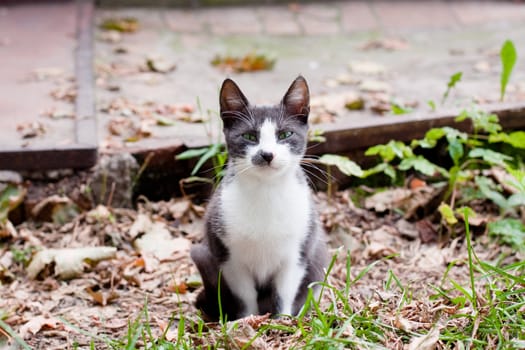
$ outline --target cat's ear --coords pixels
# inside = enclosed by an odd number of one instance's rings
[[[243,113],[249,105],[248,101],[234,81],[230,79],[226,79],[223,83],[220,92],[220,109],[221,117],[223,121],[225,126],[231,125],[231,122],[235,120],[239,113]]]
[[[298,118],[306,124],[310,108],[309,107],[309,91],[308,86],[306,81],[303,76],[298,76],[291,85],[286,93],[283,98],[282,103],[285,109],[288,116],[293,116]]]

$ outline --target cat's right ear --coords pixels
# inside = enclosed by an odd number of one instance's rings
[[[244,113],[249,105],[248,101],[234,81],[230,79],[226,79],[223,83],[220,92],[220,113],[225,127],[230,126],[234,120],[238,118],[240,113]]]

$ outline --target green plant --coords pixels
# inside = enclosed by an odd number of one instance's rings
[[[480,349],[492,348],[497,344],[497,349],[513,349],[522,348],[525,344],[522,330],[525,325],[525,319],[519,310],[525,305],[525,294],[524,283],[525,261],[519,261],[500,267],[498,262],[492,263],[481,261],[476,255],[468,221],[471,214],[469,207],[463,210],[466,235],[466,241],[468,272],[468,286],[465,286],[451,278],[446,276],[453,265],[448,268],[444,278],[447,278],[453,287],[447,290],[443,288],[435,288],[438,294],[435,298],[442,298],[459,309],[451,316],[451,320],[464,320],[464,327],[444,327],[440,336],[440,340],[446,348],[453,346],[465,348]]]
[[[23,201],[25,197],[27,190],[23,185],[18,185],[9,183],[4,185],[0,183],[0,237],[3,236],[9,235],[9,231],[13,229],[11,224],[8,219],[9,213],[18,207]],[[8,233],[6,235],[4,231]]]
[[[517,53],[514,44],[511,40],[506,40],[503,45],[500,52],[500,57],[502,65],[502,69],[500,81],[500,100],[503,101],[505,94],[507,85],[511,74],[515,64],[517,60]]]
[[[444,93],[442,97],[442,102],[440,103],[444,104],[444,103],[448,97],[451,90],[453,88],[457,85],[457,83],[461,81],[462,76],[462,72],[458,72],[454,74],[449,78],[449,82],[447,84],[447,88]]]
[[[11,251],[13,258],[14,261],[27,265],[31,259],[32,256],[35,250],[35,248],[34,247],[30,247],[25,249],[18,249],[14,247],[11,247]]]
[[[399,115],[408,114],[412,112],[413,112],[413,108],[409,107],[407,107],[399,103],[393,102],[391,104],[391,112],[395,115]]]
[[[226,162],[227,158],[227,152],[224,143],[214,143],[210,145],[211,146],[195,149],[190,149],[185,151],[181,153],[176,156],[176,160],[186,160],[195,158],[199,158],[197,162],[192,170],[191,175],[193,177],[197,174],[202,167],[207,161],[211,160],[213,165],[214,177],[217,183],[219,182],[223,175]]]
[[[18,345],[20,347],[26,350],[31,350],[32,348],[6,323],[0,318],[0,329],[2,330],[1,334],[2,333],[6,334],[13,338]],[[3,345],[1,339],[0,340],[0,346],[3,347]]]

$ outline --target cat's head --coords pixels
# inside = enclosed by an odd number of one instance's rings
[[[230,159],[230,164],[235,167],[236,173],[268,178],[279,176],[294,170],[298,167],[306,149],[307,140],[309,105],[309,90],[305,79],[300,75],[293,82],[279,104],[272,106],[252,106],[236,84],[230,79],[224,80],[220,93],[220,110],[224,128],[224,133]]]

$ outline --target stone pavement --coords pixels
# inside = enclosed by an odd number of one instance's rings
[[[162,11],[166,22],[171,29],[180,33],[187,33],[219,35],[259,34],[272,35],[334,35],[370,31],[380,31],[385,33],[406,31],[436,29],[457,29],[463,27],[498,22],[523,21],[525,17],[525,8],[519,2],[495,1],[357,1],[323,2],[302,4],[255,6],[213,9],[175,10]]]
[[[220,126],[217,115],[219,86],[227,75],[237,81],[249,99],[256,104],[277,102],[296,75],[303,74],[310,84],[314,104],[318,107],[311,112],[318,123],[313,128],[327,131],[328,141],[314,152],[347,152],[355,148],[363,148],[375,142],[386,142],[392,137],[404,138],[417,137],[431,126],[451,122],[441,116],[452,116],[457,108],[470,106],[473,100],[494,105],[499,99],[499,50],[505,39],[513,39],[519,52],[525,52],[525,5],[514,2],[488,1],[478,2],[420,1],[349,1],[283,5],[186,9],[175,8],[137,9],[98,9],[96,23],[112,17],[129,16],[139,19],[140,29],[133,34],[123,34],[112,42],[103,31],[97,30],[95,47],[98,71],[103,76],[97,89],[99,112],[99,131],[103,152],[127,150],[139,152],[165,147],[174,152],[180,151],[180,147],[200,147],[220,139]],[[129,110],[145,104],[196,104],[197,99],[204,114],[208,114],[210,122],[206,124],[177,122],[172,126],[150,126],[152,135],[135,142],[126,142],[108,132],[108,123],[115,117],[129,116]],[[209,64],[216,55],[244,55],[251,52],[263,53],[277,60],[272,71],[248,73],[224,72]],[[521,106],[525,96],[525,61],[518,60],[506,100]],[[144,69],[144,63],[151,55],[176,65],[176,70],[163,74],[155,73]],[[402,115],[373,112],[383,104],[389,108],[391,101],[411,106],[413,113]],[[440,102],[450,75],[462,71],[464,77],[443,106]],[[344,110],[344,100],[348,95],[365,99],[365,109],[357,111]],[[433,112],[427,103],[430,99],[436,102],[437,112]],[[116,108],[107,113],[107,106],[117,103],[124,112]],[[142,123],[147,118],[131,115]],[[324,108],[336,115],[327,116]]]
[[[249,99],[256,104],[277,102],[297,74],[304,74],[311,87],[313,128],[326,131],[328,141],[312,152],[346,152],[394,137],[415,137],[433,125],[448,124],[458,108],[471,105],[472,100],[489,105],[489,109],[508,110],[513,118],[506,125],[519,128],[525,97],[525,61],[520,58],[525,49],[525,5],[518,1],[378,1],[301,2],[287,5],[241,6],[217,8],[100,8],[95,11],[94,45],[95,89],[99,147],[102,152],[133,152],[143,161],[149,150],[167,150],[162,161],[167,166],[172,165],[174,154],[188,147],[199,147],[221,139],[218,116],[218,88],[227,75],[237,81]],[[75,25],[75,9],[72,1],[18,6],[0,6],[0,76],[8,78],[0,80],[0,131],[0,159],[5,149],[57,149],[75,144],[74,122],[83,121],[85,116],[77,115],[75,120],[63,118],[73,111],[69,78],[74,72],[75,26],[89,20],[80,15]],[[235,73],[220,70],[209,63],[217,55],[243,55],[256,52],[276,59],[273,70],[253,73]],[[506,39],[513,40],[520,56],[509,86],[505,104],[499,104],[499,48]],[[133,16],[139,20],[139,29],[133,33],[109,33],[97,27],[105,18]],[[23,140],[21,124],[35,122],[47,125],[46,133]],[[440,102],[450,75],[462,71],[463,77],[444,104]],[[412,108],[412,113],[396,116],[388,110],[380,115],[377,111],[390,108],[391,102]],[[343,106],[346,99],[364,99],[364,110],[347,111]],[[171,115],[194,108],[193,122]],[[163,73],[153,72],[148,62],[161,62],[169,68]],[[85,73],[76,83],[92,84]],[[436,103],[437,111],[433,111],[427,103],[430,99]],[[34,79],[35,72],[53,78]],[[196,122],[203,116],[210,122]],[[128,135],[130,127],[137,135]]]

